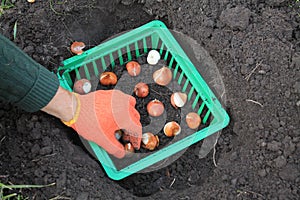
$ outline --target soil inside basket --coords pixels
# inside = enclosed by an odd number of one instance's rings
[[[110,156],[116,167],[119,170],[128,166],[151,154],[156,152],[175,142],[180,140],[189,135],[197,131],[187,128],[185,121],[185,116],[188,112],[197,111],[192,108],[189,102],[182,108],[174,108],[170,102],[170,98],[173,93],[182,90],[181,86],[174,80],[166,86],[161,86],[155,83],[152,79],[153,72],[162,67],[168,65],[168,61],[160,60],[157,65],[149,65],[146,61],[146,54],[144,54],[139,57],[133,57],[132,60],[137,61],[141,66],[141,74],[135,77],[131,77],[126,70],[126,64],[120,65],[117,59],[116,64],[113,68],[110,64],[105,71],[112,71],[118,76],[118,84],[114,86],[107,86],[101,85],[99,81],[96,90],[103,90],[118,89],[136,98],[136,108],[141,117],[140,119],[143,129],[143,133],[150,132],[159,137],[159,146],[152,151],[142,147],[138,150],[135,150],[135,153],[126,155],[123,159],[117,159],[112,156]],[[153,99],[158,99],[164,104],[165,110],[164,114],[158,117],[150,117],[147,111],[147,104]],[[174,121],[181,125],[182,130],[180,134],[175,137],[168,137],[164,134],[163,129],[164,125],[169,121]],[[133,93],[134,85],[139,82],[144,82],[148,84],[149,88],[149,95],[143,99],[138,97]],[[198,130],[205,128],[209,125],[209,119],[205,124],[201,124]],[[121,139],[119,141],[123,144],[127,143]]]

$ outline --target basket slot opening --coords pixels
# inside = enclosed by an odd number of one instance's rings
[[[78,68],[75,69],[76,78],[77,80],[81,79],[81,76],[79,72]],[[80,67],[80,69],[81,69],[81,68]]]
[[[183,79],[184,80],[185,80],[184,84],[182,88],[182,92],[188,92],[191,87],[190,82],[190,81],[185,75]]]
[[[142,41],[143,43],[143,52],[146,53],[148,52],[148,48],[147,41],[152,39],[150,38],[152,37],[147,36],[149,37],[144,37]]]
[[[106,69],[106,63],[104,57],[101,57],[101,64],[103,71]]]
[[[115,68],[113,67],[117,65],[120,65],[121,62],[120,59],[118,51],[119,52],[117,49],[116,51],[112,52],[112,55],[114,59],[114,66],[111,67]]]
[[[115,65],[115,60],[113,54],[114,53],[109,53],[110,63],[110,64],[112,67],[113,70]]]
[[[178,73],[179,68],[179,64],[177,62],[176,65],[174,68],[173,75],[173,79],[176,79],[176,77]]]
[[[211,114],[210,110],[208,110],[205,115],[202,119],[202,123],[205,124],[209,118],[210,114]]]
[[[127,60],[125,62],[131,61],[132,59],[131,51],[130,50],[130,46],[128,45],[126,46],[127,56]]]
[[[134,44],[135,53],[136,57],[139,57],[140,56],[139,45],[138,46],[138,42],[137,40]]]
[[[175,58],[174,55],[173,57],[171,53],[170,56],[171,54],[171,58],[169,62],[168,61],[168,65],[170,69],[173,68],[174,69],[177,63],[176,60],[174,63]]]
[[[103,57],[104,63],[101,63],[104,65],[101,67],[104,67],[104,71],[108,66],[112,66],[113,67],[114,66],[114,62],[112,53],[110,53],[104,56]]]
[[[206,105],[204,101],[203,101],[199,109],[198,108],[198,112],[197,112],[200,116],[202,120],[201,124],[202,122],[204,125],[207,121],[207,120],[211,113],[207,106]]]
[[[94,71],[95,76],[98,76],[99,74],[99,72],[96,61],[94,59],[92,62],[92,67]]]
[[[195,89],[192,85],[191,88],[189,91],[188,96],[188,100],[191,100],[193,96],[194,98],[196,97],[192,95],[194,95],[194,89]]]
[[[119,49],[120,65],[121,63],[122,65],[128,61],[127,52],[127,46],[123,47]]]
[[[123,65],[124,61],[123,59],[123,55],[121,49],[118,49],[118,56],[119,64],[122,65]]]
[[[145,53],[146,52],[148,51],[145,51],[144,44],[144,40],[146,38],[144,38],[140,40],[139,40],[135,43],[136,47],[136,52],[137,50],[136,55],[138,57],[139,57]]]
[[[180,68],[180,72],[177,74],[179,74],[178,83],[180,85],[182,84],[182,80],[183,82],[186,78],[184,75],[184,74],[181,70]],[[178,71],[179,71],[179,70],[178,69]]]
[[[83,69],[84,69],[85,76],[89,81],[91,78],[90,74],[89,69],[92,69],[92,63],[87,63],[89,64],[84,65]]]
[[[180,80],[179,82],[179,79],[182,73],[182,71],[179,65],[177,63],[177,67],[176,65],[175,69],[173,73],[173,76],[174,80],[178,82],[179,86],[181,82]]]
[[[71,75],[69,74],[72,73],[71,71],[70,73],[64,73],[65,79],[67,80],[67,82],[70,87],[72,86],[73,82],[72,82],[72,78]],[[73,75],[74,77],[75,75]],[[74,73],[73,74],[74,74]]]

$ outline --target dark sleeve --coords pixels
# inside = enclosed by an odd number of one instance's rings
[[[55,74],[52,73],[32,59],[21,50],[14,44],[2,35],[0,33],[0,98],[12,103],[18,106],[24,110],[30,112],[34,112],[39,110],[44,107],[48,104],[55,94],[59,86],[59,82]]]

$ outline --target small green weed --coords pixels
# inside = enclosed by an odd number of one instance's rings
[[[24,200],[29,199],[28,197],[24,197],[22,194],[14,193],[8,194],[4,194],[4,190],[6,189],[10,190],[17,189],[34,188],[40,188],[47,187],[55,185],[55,183],[50,184],[46,185],[6,185],[0,182],[0,199],[3,200],[9,200],[13,198],[14,199],[20,200]]]
[[[3,14],[4,12],[4,10],[14,7],[14,6],[11,2],[10,0],[1,0],[0,7],[0,18]]]

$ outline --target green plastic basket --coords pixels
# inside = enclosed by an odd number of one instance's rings
[[[209,123],[209,125],[202,129],[193,133],[174,143],[154,152],[122,169],[117,169],[110,155],[102,148],[92,142],[88,142],[91,148],[105,170],[109,177],[115,180],[119,180],[132,174],[140,171],[160,161],[161,161],[220,130],[227,126],[229,122],[229,116],[223,108],[220,103],[176,40],[162,21],[155,20],[140,27],[114,38],[84,52],[83,54],[75,56],[64,61],[62,66],[59,67],[57,75],[60,81],[61,86],[72,92],[74,76],[78,79],[83,78],[91,79],[93,77],[98,77],[109,65],[114,67],[117,60],[121,65],[129,61],[134,57],[138,57],[146,53],[151,49],[156,49],[160,52],[162,59],[166,60],[169,68],[173,69],[173,80],[177,82],[181,87],[182,91],[188,94],[188,100],[191,104],[195,112],[202,116],[202,123]]]

